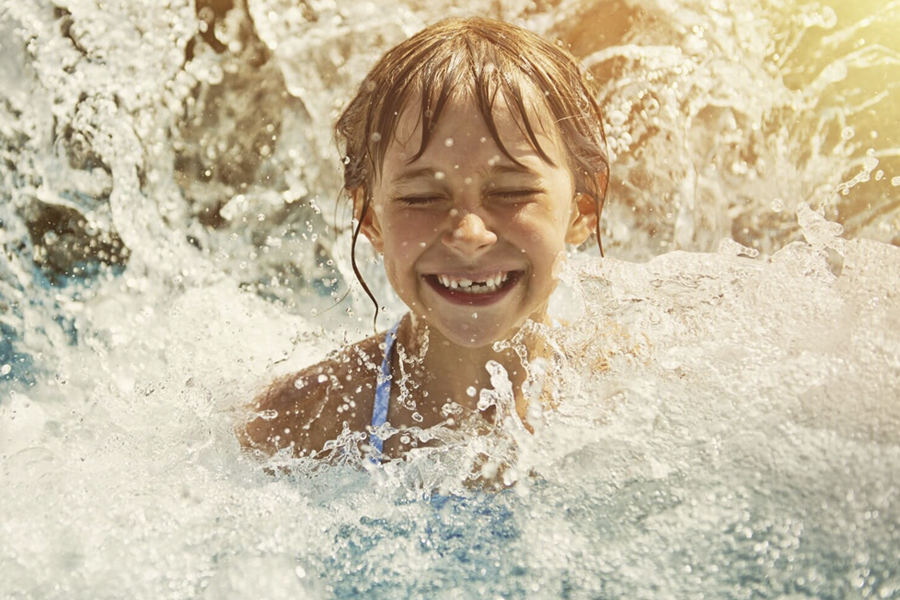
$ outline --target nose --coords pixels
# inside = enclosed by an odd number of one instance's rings
[[[451,230],[445,233],[443,237],[443,243],[447,246],[464,254],[473,254],[496,243],[498,236],[488,229],[483,219],[474,212],[466,212]]]

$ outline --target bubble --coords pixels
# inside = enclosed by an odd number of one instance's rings
[[[11,366],[8,364],[4,364],[0,369],[0,375],[8,375],[11,371]]]
[[[855,135],[855,129],[851,127],[847,127],[842,130],[841,135],[842,139],[847,140],[851,140]]]

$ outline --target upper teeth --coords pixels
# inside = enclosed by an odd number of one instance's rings
[[[462,278],[459,279],[444,275],[437,275],[438,279],[443,286],[452,289],[463,289],[471,293],[493,291],[508,279],[508,272],[503,272],[489,277],[483,280],[478,281]]]

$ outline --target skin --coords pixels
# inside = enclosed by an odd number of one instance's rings
[[[538,141],[554,164],[542,160],[500,97],[493,112],[502,141],[519,166],[502,154],[467,96],[453,99],[442,114],[425,153],[413,161],[421,142],[419,113],[406,109],[388,148],[380,175],[374,183],[370,208],[363,217],[362,230],[383,259],[390,285],[411,310],[401,323],[392,362],[394,382],[388,420],[395,428],[430,427],[446,421],[440,410],[449,400],[461,407],[463,417],[480,415],[466,389],[489,387],[486,361],[495,360],[506,368],[517,392],[516,410],[523,419],[527,408],[520,390],[527,374],[520,358],[510,351],[495,352],[493,343],[513,337],[528,319],[548,324],[547,305],[557,283],[556,268],[565,257],[566,244],[582,244],[596,227],[595,200],[577,192],[564,144],[542,105],[535,106]],[[250,420],[242,435],[243,444],[270,453],[290,446],[297,455],[319,452],[346,427],[351,431],[364,432],[371,419],[377,371],[383,357],[383,334],[349,346],[333,358],[275,382],[254,402],[260,411],[275,410],[277,418]],[[477,296],[446,288],[440,281],[478,281],[506,274],[506,280],[487,294]],[[403,365],[416,405],[415,412],[398,403],[401,354],[418,358]],[[397,435],[384,442],[386,456],[401,457],[409,448]],[[531,356],[541,355],[540,340],[525,340]],[[359,192],[353,196],[360,207]]]

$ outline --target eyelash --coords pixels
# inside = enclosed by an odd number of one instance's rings
[[[439,201],[443,199],[442,197],[438,196],[407,196],[398,198],[397,200],[408,206],[412,206],[423,205],[428,204],[434,201]]]
[[[518,189],[514,190],[504,190],[494,191],[488,195],[501,198],[511,198],[521,200],[527,199],[542,193],[542,191],[537,189]]]

